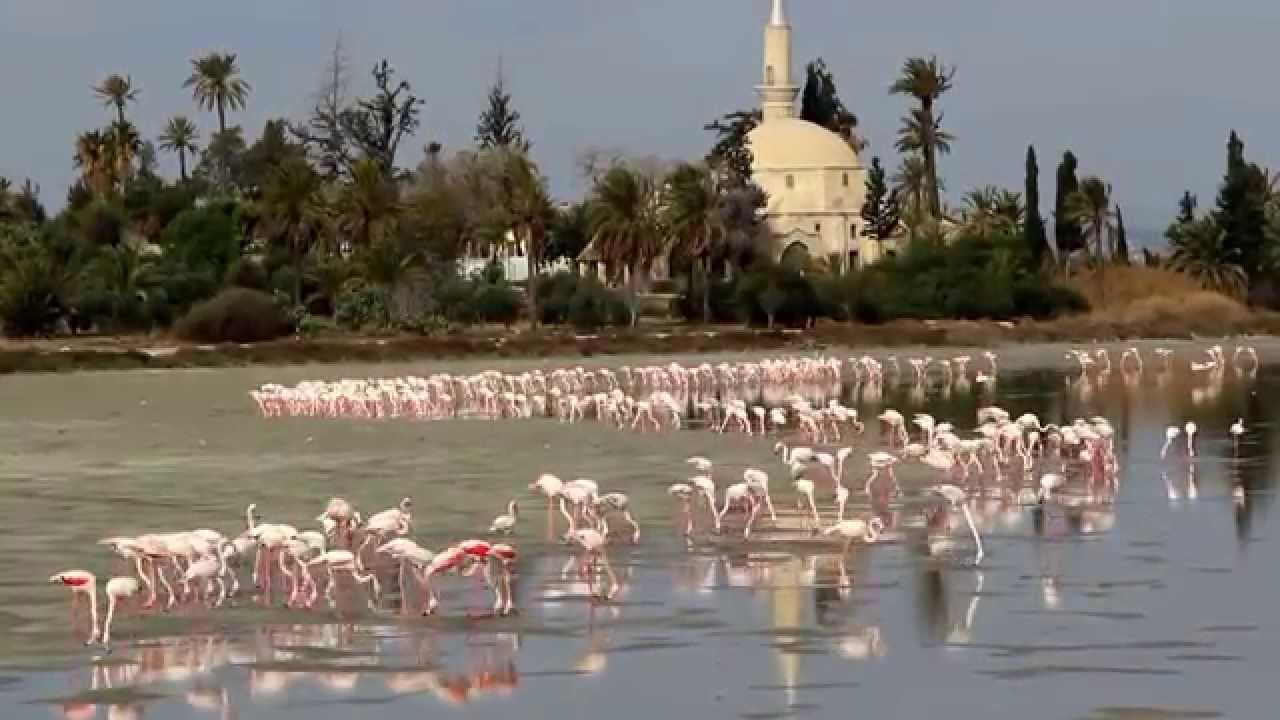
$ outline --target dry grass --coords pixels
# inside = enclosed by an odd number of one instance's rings
[[[1179,298],[1204,292],[1202,287],[1192,278],[1173,270],[1134,265],[1130,266],[1120,266],[1110,265],[1083,271],[1065,278],[1065,282],[1088,299],[1094,311],[1112,311],[1155,298]]]

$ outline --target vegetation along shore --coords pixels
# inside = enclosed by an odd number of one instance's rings
[[[682,352],[839,345],[962,344],[1274,333],[1280,304],[1280,184],[1269,170],[1247,159],[1242,139],[1231,133],[1219,195],[1206,210],[1188,192],[1167,230],[1168,249],[1130,250],[1121,209],[1107,180],[1078,171],[1082,161],[1068,150],[1058,164],[1052,209],[1041,208],[1037,152],[1027,147],[1023,188],[978,187],[948,206],[938,166],[957,139],[942,127],[942,103],[957,86],[957,70],[936,58],[910,57],[884,87],[907,106],[896,144],[901,163],[891,174],[876,156],[867,163],[858,248],[874,248],[875,263],[855,252],[820,257],[781,251],[767,221],[769,197],[753,177],[751,132],[769,119],[757,110],[734,111],[709,123],[706,156],[674,162],[584,151],[581,166],[590,191],[577,203],[556,202],[535,161],[510,89],[500,72],[478,117],[474,146],[450,149],[419,137],[423,99],[387,59],[373,65],[368,96],[349,96],[350,64],[339,44],[329,60],[309,118],[271,120],[251,143],[233,116],[254,98],[248,70],[234,53],[217,52],[194,58],[184,88],[147,88],[147,92],[188,92],[211,124],[174,116],[156,139],[141,138],[129,115],[147,96],[129,74],[111,74],[94,86],[106,123],[69,141],[68,157],[80,171],[57,213],[48,212],[37,186],[0,179],[0,327],[9,341],[0,350],[3,371],[312,362],[470,356]],[[798,118],[835,134],[857,154],[866,150],[855,114],[841,101],[833,74],[819,58],[806,66]],[[160,150],[178,158],[177,177],[163,178],[156,168]]]

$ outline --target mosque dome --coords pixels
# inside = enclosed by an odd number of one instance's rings
[[[753,167],[755,171],[767,170],[836,169],[855,169],[861,167],[857,153],[842,137],[816,124],[793,117],[789,118],[771,118],[760,124],[748,134],[748,144],[753,155]]]

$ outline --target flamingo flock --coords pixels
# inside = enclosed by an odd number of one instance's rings
[[[736,363],[560,370],[298,383],[294,388],[267,384],[251,393],[262,416],[437,420],[477,417],[490,420],[547,418],[570,424],[591,420],[640,433],[698,427],[717,433],[737,433],[769,443],[788,482],[771,486],[769,470],[745,466],[722,488],[717,473],[723,466],[701,455],[687,459],[692,475],[665,488],[679,507],[684,541],[726,542],[725,526],[740,521],[743,542],[766,542],[790,538],[839,543],[845,554],[855,545],[903,540],[921,527],[929,555],[955,554],[961,546],[953,532],[964,526],[973,544],[973,564],[980,564],[988,553],[972,508],[985,505],[1107,507],[1120,485],[1113,425],[1103,416],[1048,422],[1033,414],[1016,415],[995,405],[980,407],[975,417],[952,421],[885,408],[875,418],[880,430],[870,438],[857,410],[823,394],[847,384],[877,397],[887,378],[904,378],[898,357],[846,359],[795,357]],[[514,545],[496,540],[517,535],[521,519],[519,500],[512,498],[488,526],[489,539],[470,538],[433,552],[412,539],[415,510],[411,497],[366,517],[344,498],[331,498],[310,529],[262,519],[255,504],[246,508],[243,528],[231,535],[207,528],[104,538],[100,543],[131,569],[102,583],[86,570],[65,570],[48,579],[70,590],[73,608],[87,600],[91,643],[111,644],[113,622],[121,606],[168,610],[184,605],[222,606],[240,593],[243,573],[268,602],[279,587],[285,608],[312,610],[322,599],[334,607],[338,587],[363,587],[369,607],[377,612],[385,603],[378,565],[394,565],[401,613],[431,615],[439,609],[436,586],[447,576],[475,578],[493,593],[492,616],[515,613],[513,583],[519,553]],[[558,538],[580,550],[573,564],[594,600],[612,600],[620,585],[606,550],[619,538],[638,545],[642,531],[627,493],[602,492],[597,482],[542,473],[526,489],[545,498],[551,538],[561,517],[567,529]],[[969,383],[970,356],[906,358],[916,384],[940,382],[949,387]],[[1241,345],[1228,363],[1220,346],[1208,350],[1208,371],[1191,361],[1191,372],[1220,372],[1229,364],[1256,373],[1257,351]],[[1103,377],[1114,369],[1107,351],[1071,351],[1083,376]],[[1166,460],[1184,437],[1187,460],[1195,459],[1197,426],[1169,427],[1160,456]],[[989,388],[999,376],[998,356],[988,351],[974,381]],[[1147,365],[1138,349],[1128,348],[1116,363],[1122,373],[1142,373]],[[919,467],[927,481],[904,489],[897,471]],[[860,484],[849,484],[855,457],[864,458],[867,474]],[[1247,431],[1241,418],[1227,431],[1236,450]],[[796,503],[775,506],[773,492],[790,489]],[[850,500],[859,490],[868,512],[850,514]],[[1169,369],[1173,352],[1157,348],[1158,366]],[[98,590],[106,594],[106,617],[99,618]]]

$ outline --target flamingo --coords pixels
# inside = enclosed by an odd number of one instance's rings
[[[583,549],[583,555],[580,561],[581,572],[586,576],[593,599],[600,598],[596,595],[594,586],[595,568],[597,563],[603,566],[610,579],[610,590],[602,596],[607,600],[612,600],[616,593],[619,585],[617,577],[610,564],[605,549],[607,542],[606,537],[597,530],[589,528],[576,530],[571,536],[571,540]]]
[[[623,518],[631,525],[633,530],[631,543],[638,543],[640,535],[640,527],[629,511],[629,498],[626,494],[614,492],[599,496],[594,502],[594,512],[600,521],[602,532],[607,536],[609,532],[607,517],[610,512],[622,514]]]
[[[884,523],[880,518],[874,517],[867,521],[860,519],[851,519],[838,522],[823,530],[823,534],[829,537],[838,536],[844,540],[842,555],[847,553],[854,542],[860,540],[869,544],[878,542],[884,529]]]
[[[980,564],[985,554],[981,539],[970,511],[967,504],[968,496],[964,490],[954,485],[944,484],[930,487],[926,492],[944,498],[952,507],[961,509],[974,538],[977,550],[975,565]]]
[[[97,640],[98,632],[98,611],[96,591],[96,577],[91,573],[81,570],[68,570],[50,576],[48,580],[49,584],[59,584],[70,589],[72,596],[72,610],[74,614],[77,597],[85,596],[89,601],[90,621],[90,636],[84,645],[91,645]]]
[[[1160,456],[1162,460],[1165,459],[1174,442],[1181,436],[1181,429],[1176,426],[1169,426],[1165,432],[1165,442],[1161,449]]]
[[[544,473],[529,485],[529,489],[537,491],[546,497],[547,501],[548,537],[554,534],[554,509],[556,505],[556,501],[563,489],[564,483],[559,477],[551,474]]]
[[[1244,424],[1242,418],[1238,418],[1229,428],[1229,433],[1232,437],[1233,443],[1233,451],[1238,456],[1241,437],[1247,432]]]
[[[681,501],[682,509],[686,522],[685,535],[689,536],[693,534],[693,521],[691,503],[696,496],[697,491],[690,485],[685,483],[675,483],[668,487],[667,494]]]
[[[1184,425],[1184,431],[1186,435],[1187,443],[1187,453],[1189,458],[1194,458],[1196,454],[1194,440],[1195,442],[1195,436],[1198,430],[1196,423],[1189,421]]]
[[[313,568],[325,568],[327,575],[325,597],[332,605],[334,601],[333,593],[336,583],[336,573],[349,574],[357,583],[370,585],[372,591],[369,601],[370,609],[376,609],[376,600],[380,595],[380,585],[374,574],[365,572],[356,554],[347,550],[330,550],[307,562],[308,573]],[[308,605],[314,605],[317,598],[317,588],[313,585]]]
[[[804,502],[807,501],[808,506],[808,510],[812,513],[813,525],[811,529],[816,532],[820,525],[820,521],[814,497],[814,485],[812,481],[805,479],[798,479],[793,482],[793,486],[800,496],[799,500],[798,507],[803,514],[804,510]],[[806,520],[806,528],[809,528],[808,520]]]
[[[1048,501],[1052,498],[1052,493],[1060,489],[1065,486],[1066,480],[1064,476],[1052,473],[1043,475],[1040,479],[1040,490],[1037,495],[1037,499],[1041,504]]]
[[[374,553],[388,555],[399,564],[399,583],[401,598],[401,612],[407,612],[409,599],[407,585],[405,581],[407,566],[411,565],[417,568],[425,567],[431,562],[434,556],[431,552],[423,548],[415,542],[406,538],[395,538],[377,547]]]
[[[69,570],[50,576],[48,583],[58,584],[71,589],[73,596],[84,595],[89,598],[91,625],[90,637],[84,645],[92,645],[101,637],[103,646],[109,648],[114,617],[116,609],[120,603],[135,597],[141,592],[142,585],[138,579],[131,577],[116,577],[109,579],[104,588],[108,604],[107,615],[99,633],[96,587],[98,581],[93,574],[82,570]]]
[[[743,471],[743,478],[749,486],[753,486],[758,490],[758,494],[762,495],[764,504],[770,514],[771,521],[776,523],[777,519],[769,490],[769,478],[768,474],[758,469],[753,468],[749,468]]]
[[[513,499],[509,501],[506,513],[498,516],[494,519],[490,526],[489,533],[494,534],[499,534],[510,535],[514,532],[518,517],[518,508],[517,501]]]
[[[750,483],[743,482],[726,487],[724,495],[724,504],[718,515],[718,522],[722,523],[725,515],[732,509],[741,508],[747,512],[748,519],[744,529],[744,540],[749,539],[752,527],[759,513],[761,503],[752,490]]]
[[[878,477],[881,470],[887,470],[889,476],[894,482],[896,490],[900,495],[901,491],[893,471],[893,466],[898,462],[898,458],[890,453],[877,451],[869,454],[868,458],[872,471],[866,482],[864,489],[865,494],[870,495],[875,481]]]
[[[690,483],[702,494],[706,501],[709,513],[712,517],[716,532],[720,531],[720,517],[716,509],[716,495],[717,489],[713,480],[709,476],[703,475],[690,478]]]

